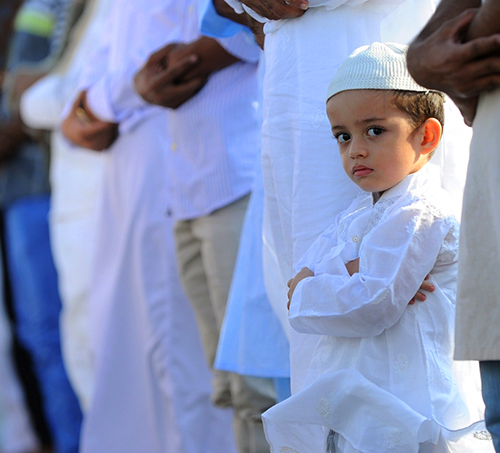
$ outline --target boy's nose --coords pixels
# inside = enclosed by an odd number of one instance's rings
[[[349,154],[351,158],[365,157],[367,154],[367,150],[364,144],[361,140],[351,140],[351,145],[349,149]]]

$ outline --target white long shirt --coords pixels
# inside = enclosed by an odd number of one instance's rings
[[[169,154],[169,189],[171,193],[171,204],[169,210],[177,221],[206,215],[250,193],[254,175],[255,157],[259,148],[258,84],[256,75],[260,52],[253,42],[253,36],[242,31],[233,37],[217,39],[221,46],[241,61],[213,74],[200,92],[182,106],[174,110],[169,109],[168,130],[172,141]],[[120,132],[128,131],[147,115],[152,114],[158,108],[145,103],[133,89],[133,76],[141,67],[150,53],[168,43],[177,42],[189,43],[201,37],[198,25],[197,0],[176,1],[170,0],[159,6],[151,0],[145,0],[151,4],[146,18],[140,22],[116,8],[116,16],[113,27],[124,27],[123,20],[128,20],[131,32],[123,42],[109,46],[103,45],[102,51],[95,56],[95,68],[91,68],[87,77],[93,83],[87,94],[88,103],[93,112],[102,120],[120,122]],[[106,59],[108,66],[105,74],[98,76],[100,59]],[[143,40],[143,46],[133,45],[138,36]]]
[[[263,143],[262,148],[263,174],[266,193],[264,227],[264,258],[266,286],[275,310],[282,313],[282,323],[286,325],[286,281],[292,277],[294,266],[312,243],[334,220],[336,215],[348,207],[360,190],[344,174],[336,144],[332,137],[326,113],[325,97],[328,85],[340,65],[357,47],[370,44],[375,41],[409,43],[425,24],[434,11],[438,0],[311,0],[309,10],[300,18],[267,22],[265,26],[265,59]],[[452,102],[446,102],[446,124],[442,145],[429,164],[439,166],[444,187],[453,191],[453,203],[459,207],[465,175],[468,151],[468,131]],[[315,344],[310,344],[296,332],[291,331],[292,392],[302,387],[304,377],[295,368],[309,359]]]
[[[458,224],[449,209],[449,197],[439,186],[439,177],[428,165],[383,194],[375,205],[371,194],[360,195],[312,245],[298,264],[297,269],[307,266],[316,274],[303,280],[296,287],[290,306],[290,322],[293,328],[303,333],[321,336],[309,366],[304,390],[313,406],[320,412],[336,412],[331,423],[324,423],[337,433],[335,441],[340,452],[418,451],[419,445],[428,442],[436,445],[434,452],[445,452],[449,431],[462,429],[482,419],[477,369],[471,373],[468,362],[453,370],[453,342],[458,249]],[[407,306],[428,273],[436,288],[423,303]],[[419,418],[418,427],[427,426],[419,435],[416,430],[415,419],[405,428],[395,426],[394,414],[403,414],[398,421]],[[344,264],[359,257],[359,272],[349,276]],[[481,441],[474,449],[459,449],[454,451],[488,451],[489,442]],[[477,436],[470,435],[462,441],[469,448],[471,439],[479,442]],[[377,424],[367,415],[381,410]],[[358,438],[355,432],[372,431],[372,436]],[[369,388],[370,399],[358,398],[363,390]],[[336,382],[338,391],[333,393],[327,382]],[[464,400],[467,395],[476,400],[468,407]],[[349,404],[349,421],[344,420],[347,415],[344,404]]]

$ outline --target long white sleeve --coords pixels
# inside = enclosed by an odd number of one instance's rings
[[[293,328],[299,332],[349,337],[363,337],[376,336],[396,323],[426,276],[432,269],[451,225],[447,219],[431,213],[423,201],[405,208],[397,209],[367,235],[360,247],[360,271],[349,278],[342,259],[336,253],[327,264],[328,272],[305,279],[298,284],[293,295],[290,312],[290,322]]]

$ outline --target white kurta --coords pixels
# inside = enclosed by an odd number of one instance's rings
[[[468,171],[463,210],[461,240],[461,253],[459,263],[459,281],[457,301],[456,358],[470,360],[500,360],[499,297],[500,281],[497,274],[500,264],[500,245],[499,228],[500,222],[498,169],[500,156],[498,152],[500,125],[499,109],[500,103],[500,91],[482,94],[474,123],[474,134],[471,146],[471,158]]]
[[[179,284],[175,262],[171,219],[166,215],[167,197],[165,162],[168,141],[165,131],[166,113],[159,113],[120,137],[109,151],[110,159],[105,171],[99,214],[100,221],[97,235],[90,306],[93,351],[95,359],[95,386],[94,397],[84,422],[81,453],[138,453],[185,453],[233,451],[231,426],[232,412],[214,408],[210,402],[210,374],[204,359],[193,314]]]
[[[57,127],[65,104],[75,97],[81,71],[85,66],[88,58],[98,44],[103,33],[103,28],[110,6],[110,0],[95,0],[87,2],[84,13],[71,34],[71,40],[60,62],[53,72],[32,85],[23,95],[21,103],[21,114],[25,123],[35,129],[52,130],[51,141],[50,181],[51,185],[51,204],[49,217],[51,246],[58,275],[58,284],[62,302],[61,321],[61,341],[63,357],[70,382],[78,397],[81,408],[85,412],[91,400],[93,379],[92,374],[92,362],[89,342],[88,299],[95,221],[96,202],[99,194],[104,162],[107,156],[87,149],[71,146]]]
[[[167,112],[159,107],[149,106],[139,99],[133,88],[132,76],[152,51],[166,43],[170,32],[168,26],[150,30],[148,18],[163,7],[162,1],[149,0],[143,2],[115,1],[102,46],[90,60],[81,85],[87,89],[90,108],[99,117],[120,123],[120,135],[108,151],[98,212],[98,225],[93,263],[91,293],[89,298],[91,335],[95,374],[94,395],[84,422],[81,447],[81,453],[186,453],[235,451],[231,427],[232,413],[228,410],[215,409],[210,402],[210,373],[205,363],[193,315],[178,281],[172,233],[172,220],[167,214],[167,165],[165,161],[170,144],[167,132]]]
[[[493,451],[490,441],[482,439],[483,424],[469,426],[484,419],[478,368],[467,362],[453,364],[453,340],[458,251],[458,223],[449,212],[449,197],[439,187],[439,178],[426,166],[385,193],[374,206],[371,193],[361,195],[311,246],[296,268],[307,266],[316,274],[297,284],[290,306],[290,324],[298,331],[317,336],[319,340],[308,369],[305,388],[283,406],[272,409],[264,415],[268,437],[277,452],[284,446],[302,452],[317,451],[304,448],[317,442],[324,446],[326,435],[319,426],[328,427],[335,432],[335,445],[338,453],[391,451],[405,453],[421,451],[446,453],[450,451],[468,453]],[[428,273],[436,288],[423,304],[407,305]],[[359,272],[349,276],[344,264],[359,257]],[[295,428],[298,419],[306,428]],[[316,436],[311,425],[318,425]]]
[[[271,22],[265,25],[265,60],[263,146],[262,151],[264,180],[266,193],[264,225],[264,257],[266,286],[276,312],[281,314],[282,323],[286,326],[286,281],[293,276],[293,267],[311,244],[326,227],[332,223],[336,215],[348,206],[359,190],[344,174],[336,144],[332,137],[326,113],[326,93],[329,82],[344,59],[359,46],[370,44],[375,41],[408,43],[428,20],[435,8],[437,0],[311,0],[309,9],[301,18]],[[468,154],[468,133],[456,108],[447,102],[447,118],[442,148],[432,161],[441,167],[444,186],[459,194],[456,203],[459,207]],[[292,377],[292,391],[300,390],[304,378],[295,369],[296,364],[308,361],[313,347],[312,340],[291,331]]]

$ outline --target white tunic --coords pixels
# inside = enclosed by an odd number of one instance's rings
[[[338,452],[371,452],[394,451],[407,453],[420,451],[449,452],[446,446],[453,436],[453,452],[486,452],[492,446],[471,433],[480,431],[479,424],[464,433],[450,432],[464,428],[483,419],[478,370],[466,362],[453,365],[453,340],[458,251],[458,223],[449,212],[449,198],[439,186],[439,177],[427,166],[384,193],[374,206],[371,194],[361,195],[311,246],[297,267],[308,266],[316,275],[300,281],[295,290],[290,307],[290,323],[297,331],[318,336],[319,340],[307,372],[305,388],[290,400],[285,407],[265,414],[268,435],[274,447],[287,446],[302,452],[309,439],[306,433],[290,427],[294,434],[289,439],[280,424],[293,421],[286,413],[302,413],[301,423],[327,426],[336,432],[335,441]],[[428,273],[436,288],[423,303],[407,305]],[[344,264],[359,257],[359,272],[349,276]],[[304,407],[313,408],[313,413],[319,413],[321,422],[302,411]],[[319,431],[312,441],[325,442]]]
[[[264,85],[264,114],[262,160],[266,195],[264,225],[264,259],[266,286],[276,312],[281,314],[282,323],[286,326],[286,281],[293,276],[293,267],[311,244],[326,227],[332,223],[336,215],[348,206],[359,191],[344,173],[336,144],[332,138],[325,105],[328,84],[343,60],[358,47],[375,41],[407,43],[417,34],[433,13],[438,0],[311,0],[309,10],[300,18],[265,23],[265,52],[266,71]],[[433,163],[441,168],[444,187],[451,189],[458,196],[453,201],[459,210],[468,152],[468,132],[459,113],[451,103],[447,103],[447,117],[442,149],[434,156]],[[291,331],[292,377],[292,392],[300,389],[304,378],[295,369],[295,365],[307,361],[314,346],[298,334]]]
[[[66,371],[84,413],[87,409],[91,399],[93,381],[91,352],[89,342],[88,303],[92,251],[94,241],[96,205],[101,185],[103,166],[107,156],[84,148],[75,147],[67,141],[57,127],[66,103],[71,102],[76,95],[80,75],[94,49],[99,43],[110,7],[111,0],[88,1],[82,17],[71,33],[71,43],[66,48],[63,57],[53,72],[39,80],[24,93],[21,100],[21,114],[25,123],[35,129],[51,130],[51,153],[50,168],[51,202],[49,219],[51,245],[58,276],[58,284],[62,302],[61,321],[61,344]]]
[[[98,212],[98,228],[94,253],[90,305],[91,344],[94,357],[95,381],[93,397],[83,425],[81,453],[186,453],[234,451],[230,411],[214,408],[210,401],[210,373],[204,360],[194,316],[178,282],[172,231],[172,220],[167,214],[168,198],[167,157],[170,141],[167,132],[167,113],[165,109],[144,104],[134,92],[132,76],[153,50],[167,43],[170,28],[148,29],[150,16],[164,8],[162,1],[150,0],[135,2],[114,1],[103,45],[89,61],[82,85],[88,88],[90,108],[99,118],[120,121],[120,135],[108,151]]]
[[[500,166],[500,154],[498,153],[500,125],[500,91],[490,92],[481,97],[473,127],[474,133],[471,145],[471,158],[468,171],[463,210],[461,240],[461,253],[459,263],[459,280],[457,300],[456,358],[468,360],[500,360],[500,310],[499,297],[500,291],[498,273],[500,266],[500,239],[499,235],[500,215],[498,170]]]

